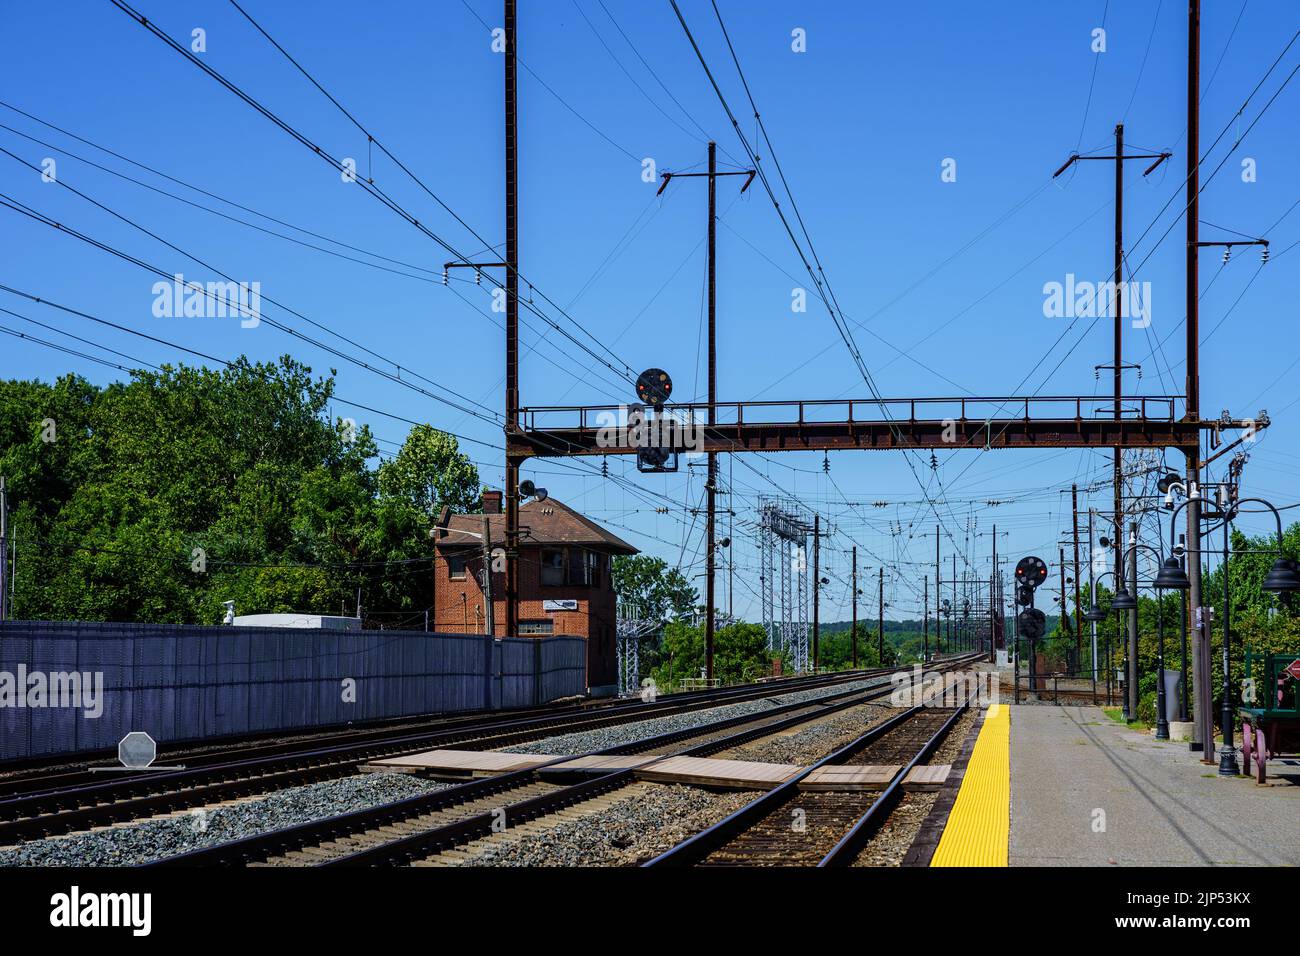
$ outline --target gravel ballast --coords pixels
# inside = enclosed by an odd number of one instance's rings
[[[754,792],[714,793],[683,785],[664,785],[622,800],[601,811],[556,826],[540,834],[496,841],[472,858],[458,864],[464,866],[526,867],[531,866],[634,866],[651,859],[729,815],[753,799]]]
[[[881,705],[869,704],[852,708],[837,714],[829,715],[813,723],[769,737],[761,738],[744,745],[720,752],[714,756],[725,759],[805,765],[810,765],[850,742],[899,711]]]
[[[0,866],[125,866],[136,865],[312,820],[363,809],[442,789],[447,785],[404,774],[367,774],[281,791],[259,799],[182,814],[178,816],[61,837],[31,841],[16,847],[0,849]]]
[[[790,693],[683,714],[671,715],[585,731],[560,735],[536,741],[499,748],[510,752],[564,755],[577,755],[639,741],[653,736],[695,728],[727,718],[759,714],[785,704],[811,702],[832,695],[881,685],[881,678],[871,678],[826,688]]]

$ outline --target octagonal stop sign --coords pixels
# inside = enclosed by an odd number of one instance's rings
[[[118,749],[119,761],[126,767],[136,769],[143,769],[148,767],[156,760],[157,752],[157,745],[153,738],[146,732],[130,732],[119,741]]]

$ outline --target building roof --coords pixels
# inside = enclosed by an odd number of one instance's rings
[[[552,497],[544,501],[530,500],[519,508],[521,545],[566,545],[583,546],[616,554],[632,555],[638,553],[638,549]],[[445,508],[430,535],[438,548],[481,547],[480,536],[484,514],[452,514]],[[505,514],[488,514],[489,534],[494,545],[505,544]]]

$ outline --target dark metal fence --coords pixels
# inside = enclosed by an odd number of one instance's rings
[[[0,624],[0,760],[110,749],[129,731],[146,731],[161,743],[300,729],[434,713],[527,706],[586,693],[586,640],[576,637],[490,639],[486,636],[398,631],[339,631],[310,629],[19,621]]]

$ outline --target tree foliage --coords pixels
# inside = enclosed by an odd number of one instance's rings
[[[714,637],[714,675],[725,684],[751,681],[772,674],[772,659],[768,650],[766,634],[761,625],[739,622],[716,629]],[[705,655],[703,626],[690,624],[683,620],[672,620],[665,625],[659,665],[652,672],[657,684],[664,687],[677,687],[684,679],[702,677],[705,666]]]
[[[668,568],[667,562],[660,558],[644,554],[629,556],[616,556],[613,563],[613,581],[616,595],[620,603],[639,607],[641,618],[662,623],[671,618],[690,614],[699,600],[698,592],[678,568]]]
[[[477,494],[478,475],[450,437],[419,425],[394,461],[373,469],[378,450],[368,429],[329,417],[333,377],[313,377],[311,369],[285,356],[277,363],[254,364],[243,358],[220,370],[170,365],[100,389],[73,375],[54,382],[0,381],[0,470],[9,485],[17,549],[13,611],[25,618],[214,623],[220,620],[222,600],[234,600],[239,613],[287,611],[325,613],[354,608],[358,587],[366,608],[427,608],[431,585],[428,540],[429,516],[444,502],[460,508]]]

